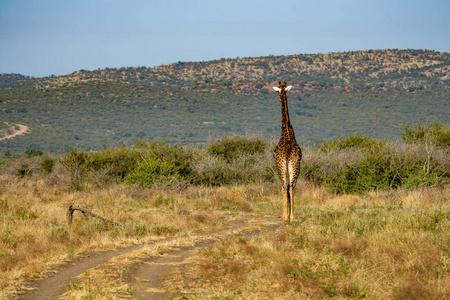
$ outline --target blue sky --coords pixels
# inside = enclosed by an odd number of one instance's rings
[[[149,67],[181,61],[204,61],[223,58],[247,57],[309,53],[322,53],[371,49],[406,48],[423,49],[450,52],[450,0],[357,0],[265,1],[229,0],[225,1],[149,0],[0,0],[0,73],[17,73],[37,77],[68,74],[81,69],[91,70],[109,67],[145,66]]]

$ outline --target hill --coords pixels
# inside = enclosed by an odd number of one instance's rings
[[[308,54],[227,59],[204,62],[179,62],[154,68],[132,67],[89,71],[81,70],[68,75],[34,78],[16,74],[0,74],[0,130],[8,124],[21,124],[30,128],[27,134],[0,141],[0,154],[7,150],[22,151],[28,148],[38,148],[51,152],[66,151],[73,147],[96,150],[123,144],[127,145],[138,139],[166,139],[170,142],[180,142],[192,145],[203,145],[224,134],[259,134],[268,139],[277,139],[280,129],[279,105],[276,94],[270,88],[280,80],[287,81],[295,87],[288,96],[292,122],[300,143],[309,144],[357,133],[385,139],[399,139],[398,131],[404,123],[413,126],[420,122],[448,122],[450,107],[450,54],[424,50],[394,50],[375,50],[322,54]]]

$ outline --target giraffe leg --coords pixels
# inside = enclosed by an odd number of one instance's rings
[[[294,187],[292,186],[289,187],[290,202],[290,206],[289,208],[290,212],[289,217],[290,215],[290,222],[293,222],[294,216]]]
[[[282,186],[283,208],[283,220],[284,224],[288,224],[289,222],[288,209],[288,192],[287,188],[283,187]]]

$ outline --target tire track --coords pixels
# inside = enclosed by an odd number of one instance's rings
[[[130,285],[135,286],[133,295],[140,299],[170,299],[170,291],[165,290],[164,281],[164,275],[170,272],[174,266],[180,265],[197,250],[217,242],[221,239],[229,237],[233,235],[250,237],[259,233],[259,231],[246,232],[253,225],[258,224],[267,230],[273,230],[279,226],[279,218],[269,217],[239,216],[221,215],[229,227],[221,230],[183,237],[176,237],[160,239],[149,243],[126,246],[113,250],[87,253],[61,266],[51,274],[44,278],[25,281],[25,286],[13,299],[25,300],[56,299],[63,297],[67,291],[69,285],[79,281],[78,276],[91,269],[98,267],[119,256],[141,250],[147,247],[196,237],[197,242],[193,245],[172,251],[167,255],[139,259],[137,263],[127,267],[129,271],[126,279]],[[260,224],[264,218],[264,224]]]
[[[233,235],[241,237],[250,238],[258,235],[262,232],[272,231],[281,226],[280,224],[270,224],[259,230],[252,232],[242,232],[229,234],[222,237],[212,237],[206,238],[189,247],[185,247],[175,251],[171,251],[169,255],[144,259],[139,262],[127,267],[129,273],[126,279],[128,284],[132,287],[134,296],[138,299],[152,299],[159,300],[172,299],[175,293],[166,287],[171,280],[170,275],[176,270],[184,269],[188,263],[188,259],[193,256],[194,253],[202,248],[213,245],[221,240],[228,238]],[[240,228],[244,228],[242,224]]]

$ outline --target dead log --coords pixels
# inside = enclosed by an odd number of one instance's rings
[[[102,216],[95,213],[87,209],[80,206],[78,206],[74,207],[72,203],[69,207],[66,215],[68,224],[72,224],[73,215],[74,211],[78,210],[82,212],[82,213],[86,219],[90,219],[92,217],[98,218],[108,223],[109,224],[116,226],[122,226],[120,227],[126,226],[122,223],[112,221],[107,219]]]

